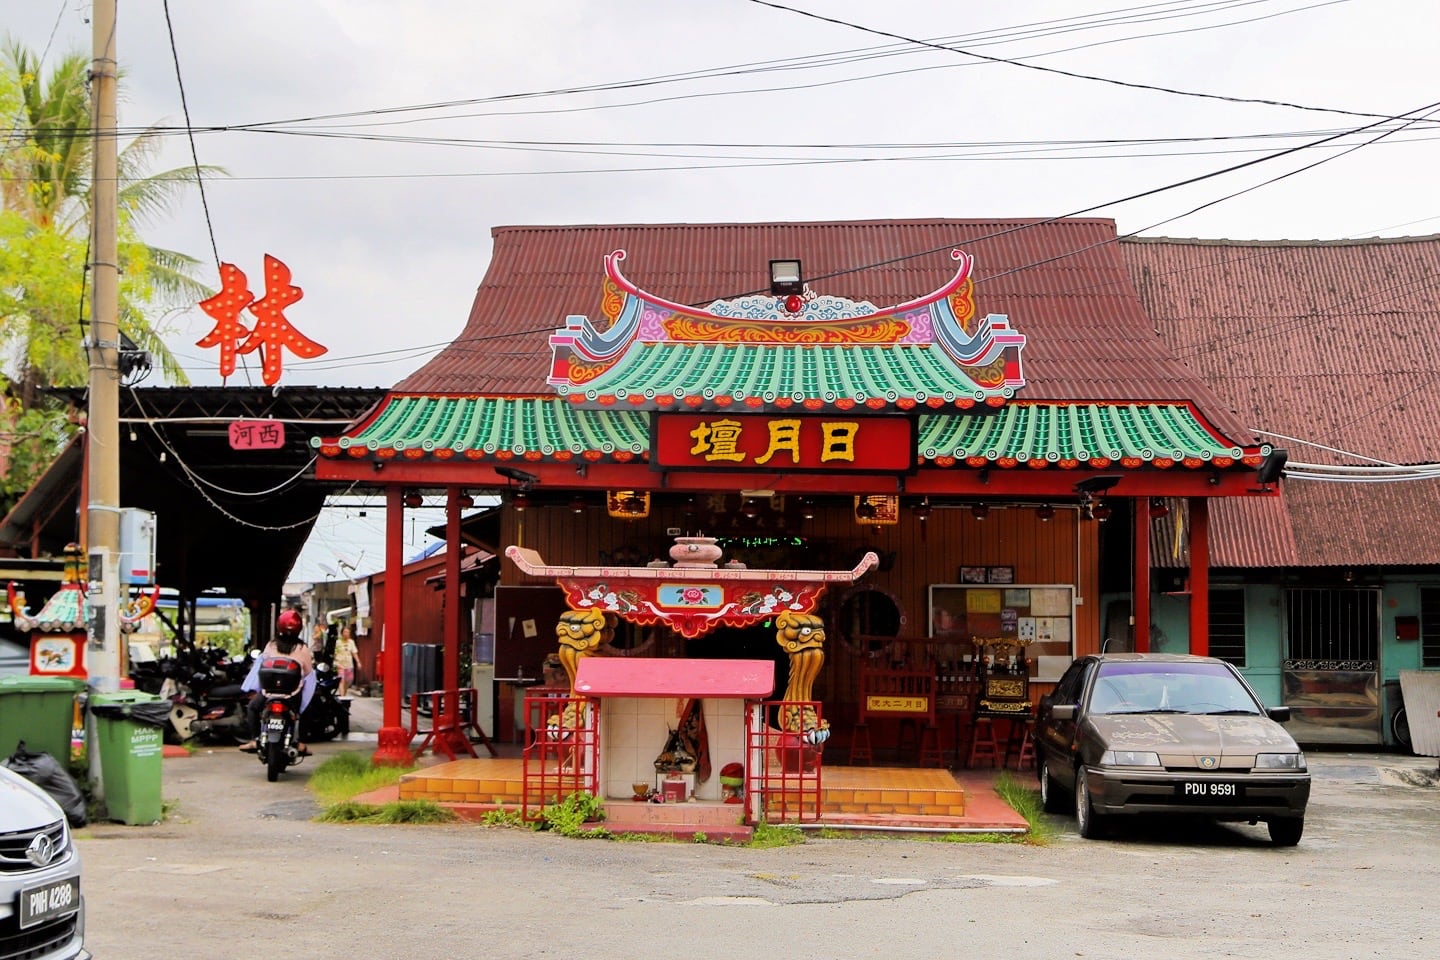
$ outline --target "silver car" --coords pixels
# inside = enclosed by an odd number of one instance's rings
[[[1136,814],[1187,814],[1229,821],[1266,822],[1273,843],[1289,847],[1301,839],[1311,783],[1304,755],[1279,722],[1289,719],[1289,707],[1266,708],[1232,664],[1215,658],[1160,654],[1119,654],[1083,657],[1072,664],[1051,694],[1042,699],[1036,720],[1037,769],[1044,808],[1056,813],[1073,803],[1080,835],[1095,838],[1118,816]]]
[[[23,957],[29,960],[89,960],[91,955],[84,948],[84,906],[80,882],[81,862],[63,811],[48,794],[21,776],[0,765],[0,957]]]

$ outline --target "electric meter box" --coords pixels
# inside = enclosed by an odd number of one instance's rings
[[[120,582],[129,585],[152,585],[155,580],[155,547],[156,521],[154,512],[136,508],[121,508],[120,513]]]

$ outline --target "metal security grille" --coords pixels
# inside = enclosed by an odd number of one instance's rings
[[[1226,660],[1238,667],[1246,667],[1246,651],[1245,590],[1241,587],[1211,589],[1209,593],[1209,655]]]
[[[1420,620],[1423,667],[1440,667],[1440,588],[1421,588],[1420,593]]]
[[[1305,669],[1371,669],[1378,657],[1379,637],[1379,590],[1371,588],[1293,588],[1286,591],[1287,667]]]

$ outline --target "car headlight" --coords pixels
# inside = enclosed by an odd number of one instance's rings
[[[1304,771],[1308,768],[1302,751],[1292,753],[1262,753],[1257,755],[1255,765],[1257,769]]]
[[[1104,752],[1100,761],[1102,765],[1127,766],[1152,766],[1157,767],[1161,765],[1158,754],[1154,752],[1109,750]]]

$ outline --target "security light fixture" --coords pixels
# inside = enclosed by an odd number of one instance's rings
[[[1080,481],[1074,485],[1074,489],[1077,493],[1093,495],[1098,495],[1112,488],[1123,478],[1118,475],[1097,475]]]
[[[1264,487],[1277,482],[1283,474],[1284,468],[1288,460],[1288,451],[1283,448],[1274,448],[1263,459],[1258,469],[1257,476],[1258,482]]]
[[[801,261],[797,259],[773,259],[769,261],[770,273],[770,293],[777,297],[803,294],[804,285]]]
[[[513,467],[503,465],[494,467],[495,471],[502,476],[520,485],[522,490],[526,490],[539,482],[539,477],[526,471]]]

